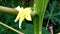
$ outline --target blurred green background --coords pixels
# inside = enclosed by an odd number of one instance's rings
[[[50,32],[49,27],[51,23],[53,25],[54,33],[54,34],[58,34],[56,33],[60,32],[60,0],[50,0],[48,4],[47,8],[44,19],[43,23],[43,27],[42,30],[43,30],[43,34],[50,34]],[[25,33],[26,34],[34,34],[33,31],[34,33],[33,29],[34,31],[33,26],[32,20],[31,22],[26,20],[23,21],[22,25],[22,29],[19,29],[18,25],[20,24],[17,22],[15,24],[14,19],[15,19],[17,15],[9,14],[0,12],[0,21],[18,30]],[[22,7],[33,7],[33,3],[34,5],[33,0],[0,0],[0,6],[2,6],[14,8],[18,6],[18,5]],[[0,26],[0,34],[19,34],[1,25]],[[48,21],[49,21],[48,28],[46,30],[46,26]]]

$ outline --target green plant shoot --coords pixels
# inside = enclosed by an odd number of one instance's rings
[[[42,34],[42,28],[43,20],[46,8],[49,0],[34,0],[34,7],[37,14],[35,17],[34,19],[33,17],[34,29],[34,34]]]

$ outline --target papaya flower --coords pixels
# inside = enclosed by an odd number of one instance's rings
[[[32,12],[31,8],[27,7],[28,8],[23,8],[22,6],[22,8],[19,6],[15,8],[18,12],[19,10],[19,12],[15,20],[13,21],[15,22],[19,21],[19,27],[21,30],[21,25],[24,19],[29,20],[27,21],[32,21],[31,16],[31,10]]]

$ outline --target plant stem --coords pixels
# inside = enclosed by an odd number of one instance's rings
[[[23,33],[7,25],[1,22],[0,23],[0,24],[16,32],[19,34],[23,34]]]
[[[18,14],[18,11],[13,8],[3,7],[5,6],[0,6],[0,12],[8,13],[15,14],[15,15]]]
[[[49,20],[51,19],[48,19],[46,27],[46,30],[49,24]]]
[[[36,4],[35,9],[38,14],[38,16],[37,16],[33,19],[34,25],[34,34],[42,34],[42,28],[43,20],[46,8],[49,0],[34,0],[34,2],[35,6]]]

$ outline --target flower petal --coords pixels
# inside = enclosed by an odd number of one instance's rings
[[[32,8],[28,8],[28,7],[24,9],[25,12],[30,14],[32,10],[30,9]]]
[[[14,8],[18,11],[21,11],[19,10],[21,9],[19,5],[18,7]]]
[[[20,17],[19,20],[19,28],[21,28],[22,21],[24,20],[24,17]]]
[[[15,22],[19,20],[20,16],[19,12],[15,20],[13,21]]]
[[[30,14],[26,15],[25,16],[26,20],[31,21],[32,21],[31,16]]]
[[[21,25],[23,20],[19,20],[19,27],[21,30]]]
[[[26,14],[24,14],[26,19],[30,21],[32,21],[31,16],[32,15],[30,15],[32,10],[30,9],[32,8],[26,8],[24,9],[25,13]]]

